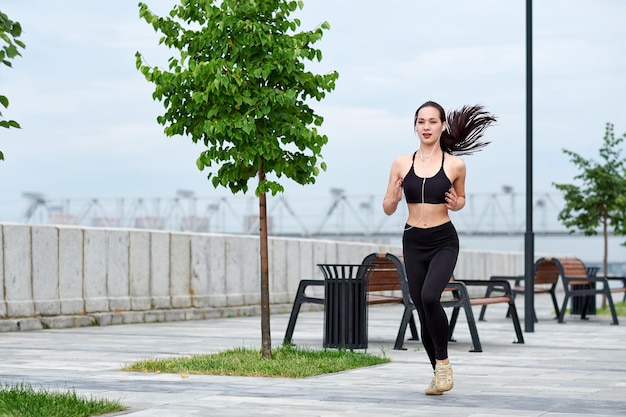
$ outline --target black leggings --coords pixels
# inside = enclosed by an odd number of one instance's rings
[[[417,310],[421,326],[421,336],[424,347],[434,368],[437,360],[442,360],[448,357],[447,353],[449,325],[446,313],[440,302],[441,294],[452,276],[457,261],[459,250],[459,242],[457,233],[452,223],[448,222],[435,227],[423,229],[406,225],[403,237],[403,254],[411,298]]]

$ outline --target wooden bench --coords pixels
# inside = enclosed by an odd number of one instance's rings
[[[362,264],[375,266],[369,276],[367,291],[367,304],[372,305],[394,303],[405,305],[394,347],[397,350],[403,349],[403,345],[407,327],[411,329],[411,340],[419,340],[413,312],[415,308],[410,297],[407,278],[402,260],[393,254],[385,254],[373,253],[364,258]],[[472,340],[472,352],[481,352],[482,348],[476,327],[472,306],[501,303],[508,303],[511,309],[513,322],[517,336],[517,343],[524,342],[514,302],[514,298],[510,290],[510,284],[506,281],[456,281],[452,280],[446,290],[450,295],[442,301],[442,305],[453,308],[450,323],[449,340],[454,341],[453,334],[460,309],[463,308],[466,316]],[[324,280],[302,280],[300,282],[286,331],[283,343],[291,345],[293,333],[301,305],[306,302],[324,305],[324,298],[306,295],[306,288],[314,286],[324,286]],[[470,298],[467,287],[476,285],[499,288],[504,295],[496,297]],[[382,293],[390,291],[400,291],[400,295],[391,295]]]
[[[556,297],[556,288],[560,273],[558,267],[553,262],[545,262],[541,259],[534,263],[533,294],[550,294],[555,312],[555,317],[559,317],[559,308]],[[490,280],[507,280],[513,282],[511,289],[513,296],[520,295],[525,295],[526,291],[524,284],[525,277],[523,275],[519,276],[492,276]],[[479,321],[483,321],[486,311],[487,305],[483,305],[479,317]],[[485,297],[489,297],[494,289],[489,287],[486,292]],[[538,322],[536,312],[533,311],[534,322]],[[507,312],[507,318],[511,313]]]
[[[445,307],[452,307],[453,311],[450,317],[449,324],[449,340],[454,341],[453,334],[461,307],[466,314],[466,318],[472,339],[473,349],[470,351],[481,352],[482,350],[472,309],[473,306],[484,306],[504,303],[508,304],[508,308],[517,338],[513,343],[524,344],[524,339],[510,284],[507,280],[460,280],[452,278],[444,292],[450,292],[452,295],[452,299],[443,299],[441,304]],[[486,287],[489,292],[495,291],[499,294],[496,296],[472,297],[467,287]]]
[[[589,276],[588,271],[585,265],[580,259],[572,257],[567,257],[563,258],[543,258],[539,260],[548,263],[554,263],[559,270],[565,294],[561,309],[559,310],[558,322],[563,323],[567,305],[571,297],[580,296],[586,297],[581,314],[581,318],[586,318],[586,313],[589,297],[597,295],[603,295],[606,297],[612,317],[612,324],[618,325],[619,323],[612,297],[612,293],[626,293],[626,280],[621,277],[611,277],[622,282],[622,287],[611,287],[609,284],[609,279],[601,276]]]

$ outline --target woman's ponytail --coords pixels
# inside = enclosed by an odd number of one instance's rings
[[[458,155],[468,155],[480,150],[491,142],[485,142],[480,140],[484,133],[485,129],[496,122],[496,117],[490,113],[484,110],[483,106],[477,105],[472,106],[465,106],[460,109],[452,111],[448,114],[447,121],[448,129],[442,133],[440,143],[443,150],[451,154]]]

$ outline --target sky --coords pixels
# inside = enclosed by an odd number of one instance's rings
[[[322,153],[328,168],[311,187],[285,183],[287,199],[326,199],[331,188],[344,189],[347,194],[368,194],[383,199],[393,158],[416,150],[418,143],[412,124],[415,109],[426,100],[435,100],[450,110],[469,104],[480,104],[498,117],[498,124],[488,129],[484,138],[492,143],[477,154],[464,157],[467,167],[466,193],[500,193],[504,184],[523,196],[526,182],[526,1],[450,0],[444,2],[393,0],[304,0],[304,8],[292,15],[302,20],[301,30],[310,30],[327,20],[331,27],[316,45],[323,53],[323,61],[308,67],[318,73],[339,71],[337,86],[322,102],[310,104],[325,119],[321,131],[330,138]],[[0,0],[0,10],[22,25],[26,48],[11,68],[0,67],[0,92],[11,100],[2,117],[18,121],[23,129],[1,130],[0,145],[6,159],[0,163],[0,221],[14,221],[24,207],[23,192],[37,192],[51,198],[124,197],[171,197],[180,189],[193,191],[198,195],[230,195],[226,189],[214,189],[194,163],[202,148],[187,138],[166,136],[155,118],[164,111],[162,104],[151,99],[153,88],[135,68],[135,52],[140,51],[150,65],[163,65],[172,52],[158,45],[158,34],[138,16],[137,2],[125,0],[90,2],[71,0]],[[556,193],[552,183],[572,183],[577,171],[562,150],[567,149],[597,160],[607,121],[614,124],[616,136],[626,132],[626,2],[610,0],[541,0],[533,3],[533,191]],[[175,2],[171,0],[145,0],[154,13],[166,15]]]

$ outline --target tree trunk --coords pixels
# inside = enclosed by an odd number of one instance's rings
[[[603,272],[605,279],[608,274],[608,235],[607,218],[603,216],[603,234],[604,240],[603,263]],[[607,300],[606,295],[603,294],[602,299],[601,307],[606,309],[607,305]]]
[[[264,358],[271,359],[272,355],[271,350],[270,315],[269,284],[268,237],[267,228],[267,220],[266,193],[259,194],[259,226],[260,248],[261,282],[261,321],[262,343],[262,353]],[[265,173],[262,165],[259,170],[259,183],[265,179]]]

